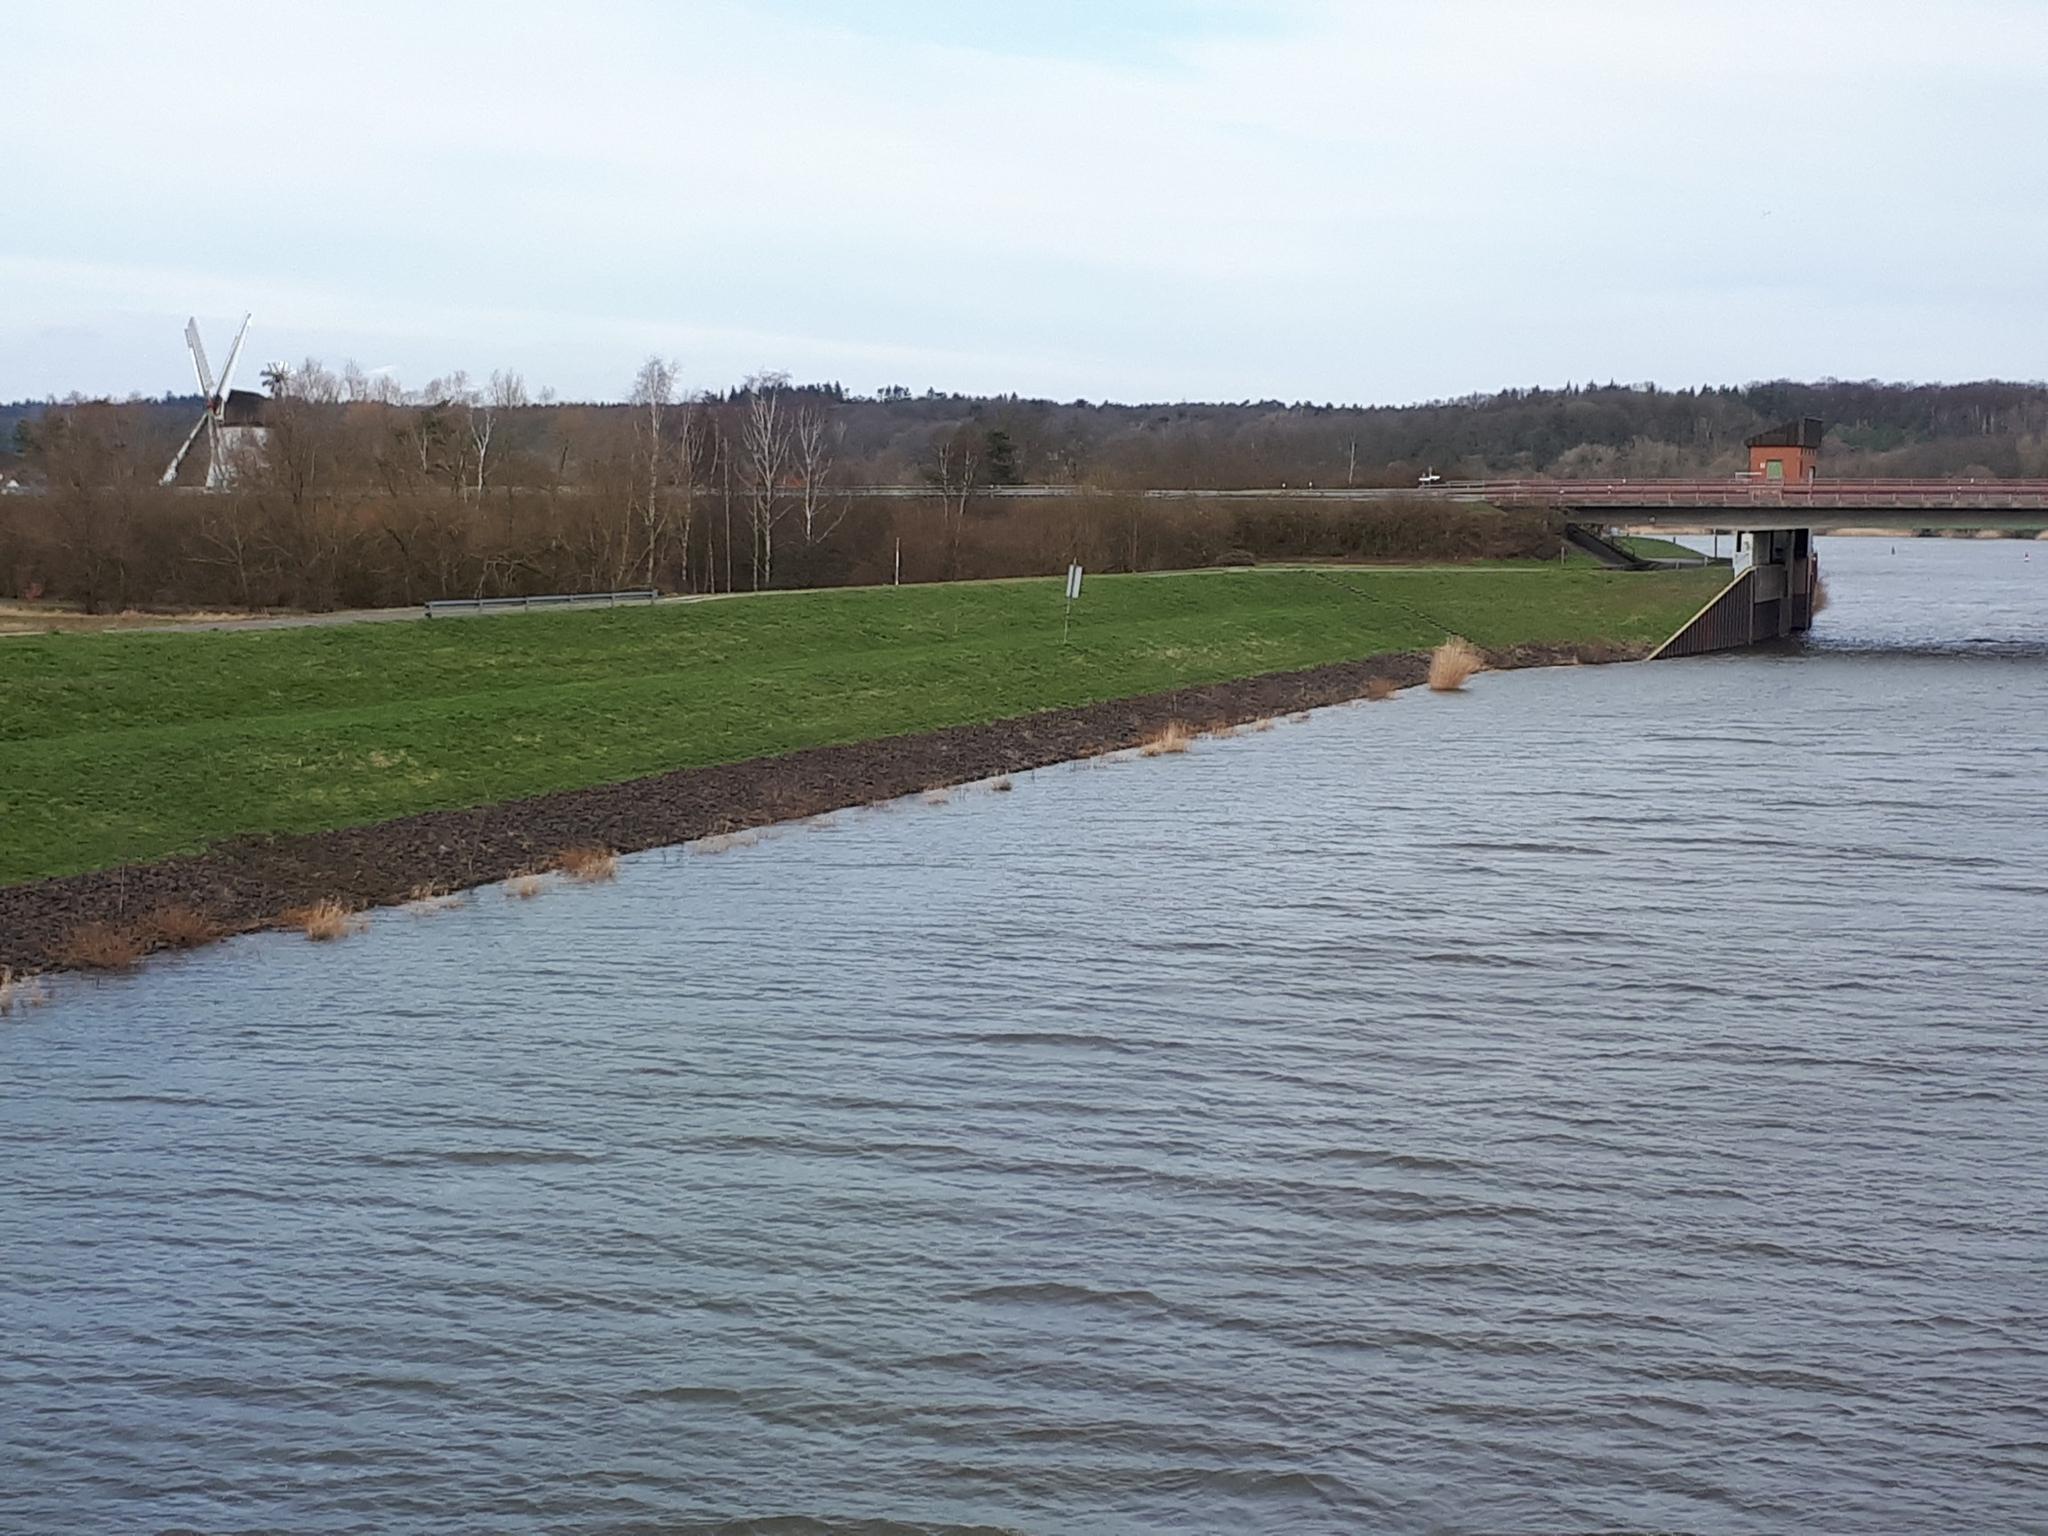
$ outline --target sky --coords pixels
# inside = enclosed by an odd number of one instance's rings
[[[565,398],[620,398],[645,357],[668,356],[691,387],[719,387],[766,368],[867,393],[886,385],[1100,400],[1265,399],[1387,403],[1574,380],[1739,383],[1760,378],[2041,379],[2048,361],[2048,0],[1685,0],[580,0],[329,0],[197,11],[152,0],[0,0],[0,399],[192,388],[182,326],[196,314],[217,364],[243,312],[255,314],[241,384],[269,360],[352,360],[416,386],[436,375],[509,369]]]

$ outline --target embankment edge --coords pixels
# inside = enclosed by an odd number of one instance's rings
[[[0,887],[0,965],[20,974],[58,968],[68,938],[85,924],[135,925],[171,906],[193,909],[224,935],[276,926],[286,910],[331,898],[357,909],[403,904],[424,890],[457,891],[542,869],[559,849],[595,845],[628,854],[1136,747],[1177,719],[1202,730],[1357,700],[1374,678],[1411,688],[1425,679],[1428,652],[1400,652],[997,720],[710,766],[457,810],[436,811],[318,834],[227,839],[202,853]],[[1598,644],[1520,646],[1487,653],[1494,669],[1642,659],[1652,647]]]

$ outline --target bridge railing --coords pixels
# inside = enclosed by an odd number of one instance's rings
[[[1724,508],[1728,507],[1850,509],[2011,509],[2048,511],[2048,480],[1969,480],[1825,479],[1806,482],[1777,482],[1746,478],[1710,479],[1509,479],[1448,482],[1423,492],[1498,503],[1592,508],[1677,507]]]

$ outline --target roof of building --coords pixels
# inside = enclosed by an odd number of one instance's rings
[[[228,426],[260,426],[265,424],[265,412],[267,397],[257,392],[232,389],[224,400],[221,418],[222,424]]]
[[[1818,450],[1822,445],[1825,428],[1822,418],[1808,416],[1783,424],[1752,436],[1746,440],[1746,446],[1752,448],[1804,448]]]

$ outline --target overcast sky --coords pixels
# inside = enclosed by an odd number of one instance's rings
[[[1738,382],[1777,375],[1945,379],[2048,374],[2048,1],[1410,0],[748,0],[469,0],[183,7],[152,0],[0,0],[0,398],[190,387],[181,327],[196,312],[218,360],[242,311],[255,311],[249,359],[351,358],[417,385],[438,372],[511,368],[567,397],[618,397],[647,354],[673,355],[691,385],[714,386],[767,367],[868,392],[884,384],[1102,399],[1236,398],[1395,401],[1570,379]]]

